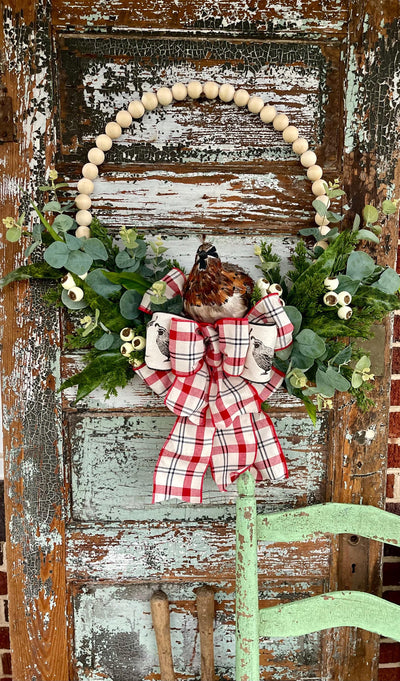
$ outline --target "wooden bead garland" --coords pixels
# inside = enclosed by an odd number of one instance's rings
[[[94,190],[93,180],[98,176],[98,166],[104,162],[104,153],[112,148],[113,140],[121,136],[123,128],[128,128],[134,119],[140,119],[146,111],[153,111],[158,105],[167,106],[174,100],[182,101],[188,96],[193,99],[198,99],[203,93],[207,99],[212,100],[218,97],[224,102],[233,102],[239,107],[247,107],[251,113],[259,114],[261,121],[265,123],[272,123],[274,129],[281,132],[284,141],[292,145],[293,152],[299,156],[302,166],[307,169],[307,177],[312,183],[311,189],[313,194],[329,208],[330,201],[326,194],[327,184],[322,180],[323,170],[317,163],[316,154],[309,147],[307,139],[300,137],[298,128],[290,123],[286,114],[278,113],[274,105],[266,104],[260,96],[251,96],[243,87],[236,90],[233,85],[226,83],[221,85],[211,80],[203,84],[199,81],[191,81],[187,86],[179,81],[170,87],[160,87],[156,94],[152,92],[144,92],[140,100],[131,101],[126,110],[119,111],[116,116],[116,120],[108,123],[105,128],[105,134],[97,135],[96,146],[88,151],[88,162],[82,168],[82,176],[77,185],[77,195],[74,201],[77,207],[76,220],[79,226],[75,233],[78,238],[83,237],[90,238],[89,226],[93,218],[90,212],[91,202],[90,195]],[[315,221],[322,236],[326,236],[330,231],[328,219],[316,212]],[[322,239],[316,245],[326,249],[328,243]]]

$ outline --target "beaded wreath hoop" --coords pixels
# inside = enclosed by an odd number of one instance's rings
[[[90,237],[90,225],[92,220],[90,195],[94,192],[94,181],[99,175],[98,167],[105,161],[105,153],[111,149],[113,142],[121,136],[124,129],[129,128],[134,120],[142,118],[146,111],[154,111],[159,105],[168,106],[174,101],[183,101],[187,97],[198,100],[203,93],[208,100],[219,99],[225,103],[233,102],[239,107],[246,107],[252,113],[258,115],[264,123],[271,124],[275,130],[281,132],[284,141],[292,146],[293,152],[299,156],[300,163],[307,171],[307,178],[312,182],[311,189],[314,196],[325,205],[329,206],[329,200],[326,194],[326,182],[322,180],[323,170],[317,163],[317,156],[309,147],[307,139],[300,137],[298,128],[290,124],[288,116],[282,113],[278,113],[274,105],[266,104],[260,96],[251,96],[246,89],[235,90],[233,85],[226,83],[219,85],[211,80],[203,84],[198,81],[191,81],[187,86],[182,83],[176,83],[170,88],[163,86],[155,92],[144,92],[140,100],[134,100],[129,103],[127,110],[120,110],[113,121],[108,122],[105,127],[105,131],[96,137],[95,146],[90,149],[87,155],[88,161],[82,168],[82,178],[78,181],[75,202],[78,209],[75,219],[79,226],[75,233],[77,237]],[[317,212],[314,217],[322,238],[329,233],[329,220]]]

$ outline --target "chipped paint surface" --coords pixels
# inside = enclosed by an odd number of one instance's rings
[[[150,597],[157,588],[158,584],[140,584],[127,586],[101,586],[85,587],[79,590],[74,600],[74,616],[76,631],[76,650],[78,679],[94,681],[143,681],[153,679],[159,668],[154,633],[151,622]],[[174,667],[177,681],[199,679],[200,669],[199,639],[195,606],[195,592],[203,583],[194,581],[188,584],[174,584],[162,585],[170,601],[171,633],[174,655]],[[316,634],[295,639],[262,641],[263,672],[274,673],[274,679],[292,681],[319,679],[318,665],[320,637]],[[235,677],[234,584],[224,581],[215,585],[216,614],[214,636],[216,678],[232,681]],[[273,603],[276,598],[289,599],[293,598],[293,586],[288,586],[278,593],[273,585],[262,590],[265,603]]]

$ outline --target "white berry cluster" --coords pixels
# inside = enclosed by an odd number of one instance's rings
[[[72,274],[68,272],[61,280],[61,285],[67,292],[68,297],[74,302],[78,302],[82,300],[84,296],[84,292],[82,288],[76,285],[74,278]],[[87,273],[78,276],[80,279],[85,280]]]
[[[120,333],[120,338],[125,342],[121,345],[120,352],[125,356],[129,356],[132,352],[137,351],[144,349],[146,342],[144,337],[140,336],[135,336],[135,331],[129,327],[124,327]],[[135,367],[142,365],[142,361],[138,359],[133,359],[131,364]]]
[[[327,290],[323,298],[324,304],[330,307],[338,307],[338,316],[340,319],[347,320],[352,316],[352,309],[350,305],[352,298],[351,294],[346,291],[342,291],[336,294],[336,290],[339,286],[339,279],[327,277],[324,281],[324,284]]]
[[[284,142],[291,144],[293,152],[298,156],[301,164],[306,170],[308,179],[312,182],[311,191],[317,200],[329,207],[329,199],[326,195],[327,183],[322,179],[323,169],[317,162],[317,156],[309,146],[308,140],[300,135],[299,129],[291,124],[287,115],[277,111],[275,106],[264,102],[263,97],[252,95],[244,88],[236,89],[229,83],[219,84],[211,80],[203,84],[199,81],[191,81],[188,85],[178,82],[169,87],[162,86],[155,92],[144,92],[140,99],[131,101],[125,109],[118,112],[114,120],[107,123],[103,132],[96,137],[95,144],[87,153],[88,162],[82,167],[82,176],[77,185],[77,195],[74,201],[78,209],[75,219],[79,225],[75,236],[89,238],[92,215],[90,210],[92,202],[90,196],[94,190],[94,181],[98,176],[98,166],[105,161],[105,152],[109,151],[114,143],[122,134],[124,129],[130,127],[134,119],[141,119],[146,111],[153,111],[159,106],[169,106],[174,100],[179,102],[188,98],[199,99],[202,94],[209,100],[219,99],[225,103],[233,102],[237,107],[246,107],[250,113],[258,115],[264,124],[271,124],[275,130],[281,132]],[[316,211],[315,221],[323,238],[329,231],[329,221],[325,215],[321,215]],[[317,243],[323,248],[327,246],[327,242],[323,240]]]

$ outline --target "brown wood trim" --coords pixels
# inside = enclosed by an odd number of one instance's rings
[[[4,449],[6,460],[6,509],[9,600],[13,674],[18,681],[62,681],[68,680],[65,583],[64,496],[61,452],[59,446],[60,399],[54,392],[58,358],[58,316],[43,306],[41,299],[43,287],[39,285],[13,285],[5,290],[2,299],[4,318],[2,361],[4,432]],[[2,188],[1,217],[16,216],[21,197],[18,185],[33,189],[44,180],[44,171],[50,164],[54,153],[52,119],[53,113],[51,44],[49,28],[49,5],[46,1],[16,0],[11,4],[2,2],[3,20],[0,35],[0,49],[4,65],[4,82],[13,100],[16,128],[15,141],[0,146],[0,184]],[[1,270],[4,274],[23,262],[24,244],[8,245],[1,250]],[[36,98],[35,84],[40,85],[40,97]]]
[[[344,184],[354,210],[360,211],[365,203],[371,202],[378,206],[391,191],[398,195],[400,181],[399,150],[395,132],[400,120],[398,106],[394,112],[390,91],[392,81],[391,68],[399,49],[398,42],[399,21],[397,2],[350,2],[351,8],[347,57],[348,66],[344,117],[345,121]],[[329,474],[332,484],[329,500],[357,504],[362,503],[383,507],[385,492],[386,455],[388,434],[390,373],[390,323],[386,322],[386,343],[375,347],[375,352],[384,354],[385,374],[375,379],[375,388],[371,395],[377,406],[363,415],[355,404],[346,404],[343,399],[336,400],[332,469]],[[357,679],[377,679],[378,668],[379,637],[364,631],[347,628],[325,637],[326,653],[324,678],[339,681],[353,681]],[[380,595],[380,575],[382,547],[361,538],[342,536],[336,540],[336,550],[333,555],[330,589],[359,589]],[[397,220],[394,216],[385,225],[380,247],[370,249],[381,264],[394,265],[397,249],[398,228]],[[378,87],[378,83],[388,82],[388,89]]]

